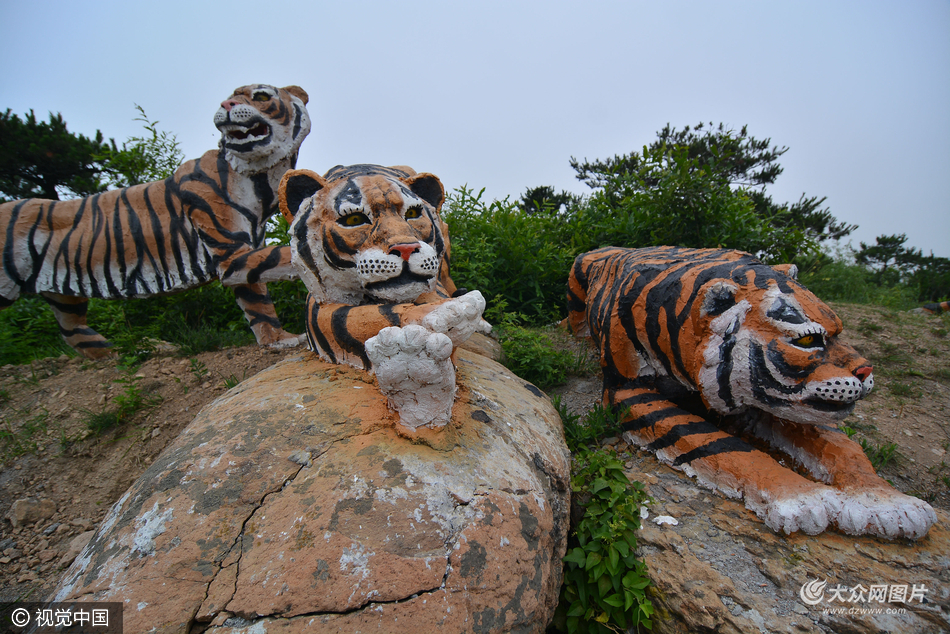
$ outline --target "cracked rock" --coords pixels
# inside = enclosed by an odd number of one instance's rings
[[[53,600],[123,601],[125,631],[240,631],[327,632],[368,630],[394,632],[543,632],[556,607],[568,527],[569,499],[569,459],[558,416],[545,395],[491,360],[464,349],[457,352],[459,394],[449,424],[439,432],[397,430],[398,419],[362,371],[324,364],[311,355],[286,360],[241,383],[205,408],[113,508],[62,580]]]

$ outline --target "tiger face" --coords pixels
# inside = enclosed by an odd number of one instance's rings
[[[232,168],[240,172],[257,172],[270,168],[279,161],[288,157],[295,157],[301,143],[310,131],[311,123],[305,106],[308,101],[308,93],[296,86],[278,88],[268,85],[258,84],[237,88],[229,98],[222,102],[214,117],[214,123],[221,133],[220,149],[225,152]]]
[[[874,382],[871,365],[851,347],[838,340],[843,324],[832,310],[809,291],[779,271],[760,264],[751,267],[747,274],[756,278],[740,286],[731,279],[708,281],[694,307],[694,325],[705,335],[698,384],[706,405],[722,414],[733,414],[750,408],[761,409],[778,417],[800,423],[818,424],[846,418],[853,410],[856,402],[871,391]]]
[[[419,174],[405,166],[388,168],[374,165],[355,165],[350,167],[336,166],[323,177],[307,170],[291,170],[284,176],[279,189],[280,208],[290,224],[292,260],[310,292],[319,303],[407,303],[435,289],[447,245],[446,235],[439,211],[444,200],[444,189],[437,176],[425,173]]]

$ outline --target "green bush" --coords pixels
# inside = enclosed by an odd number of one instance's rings
[[[519,204],[506,200],[487,203],[482,199],[484,189],[477,194],[464,187],[449,195],[443,216],[449,226],[451,243],[451,275],[458,287],[481,291],[491,305],[503,299],[512,311],[524,315],[534,326],[552,322],[566,315],[565,299],[567,275],[574,258],[586,244],[572,236],[574,223],[556,215],[526,213]]]
[[[897,310],[907,310],[916,306],[917,290],[907,285],[881,286],[877,284],[873,273],[864,266],[848,262],[840,253],[835,259],[823,258],[802,269],[799,275],[799,281],[822,300],[852,303],[878,305]]]

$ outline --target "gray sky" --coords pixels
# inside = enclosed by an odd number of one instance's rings
[[[21,115],[31,109],[45,119],[48,111],[61,112],[71,131],[91,135],[98,129],[119,141],[142,132],[134,107],[137,102],[162,129],[175,133],[189,159],[217,146],[218,134],[211,119],[220,102],[237,86],[253,83],[298,84],[309,92],[313,130],[303,145],[298,165],[323,173],[333,165],[357,163],[404,164],[439,175],[448,190],[467,184],[492,198],[517,197],[528,187],[543,185],[585,193],[569,164],[570,156],[594,160],[641,149],[668,122],[677,127],[704,121],[722,122],[791,149],[780,161],[786,170],[769,191],[778,202],[797,200],[802,193],[825,197],[835,217],[861,226],[851,239],[854,245],[882,234],[907,233],[910,245],[950,258],[950,2],[943,0],[835,2],[425,2],[211,2],[167,0],[158,3],[4,0],[0,5],[0,107]]]

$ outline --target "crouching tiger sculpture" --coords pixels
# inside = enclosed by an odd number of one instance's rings
[[[920,538],[937,519],[931,506],[920,500],[900,493],[879,478],[860,447],[832,425],[852,412],[855,402],[869,393],[873,385],[872,367],[855,350],[837,339],[843,324],[830,308],[793,279],[791,267],[768,267],[746,253],[724,250],[663,247],[630,250],[609,247],[578,256],[570,274],[568,295],[570,328],[577,336],[591,336],[600,350],[605,406],[630,409],[623,423],[625,438],[729,497],[739,498],[774,530],[816,534],[831,526],[848,534]],[[755,437],[788,456],[815,479],[804,478],[739,437]]]
[[[477,290],[455,298],[456,288],[449,275],[449,237],[439,212],[444,201],[444,188],[436,176],[403,166],[354,165],[333,167],[324,177],[307,170],[291,170],[284,176],[279,189],[280,209],[290,223],[292,259],[308,289],[307,332],[310,348],[330,363],[344,363],[374,372],[381,391],[387,396],[390,406],[399,412],[401,426],[413,431],[422,425],[436,430],[448,423],[456,390],[454,369],[451,357],[453,350],[478,330],[488,327],[480,318],[486,303]]]
[[[63,201],[32,199],[0,204],[2,266],[0,270],[0,309],[10,306],[21,293],[40,293],[51,306],[65,341],[88,358],[108,356],[110,343],[86,324],[88,298],[122,298],[143,297],[180,291],[217,279],[233,289],[259,344],[280,347],[299,344],[301,337],[282,331],[265,282],[296,278],[288,247],[264,247],[265,221],[277,208],[275,192],[283,173],[294,166],[299,146],[310,130],[307,93],[295,85],[279,89],[264,84],[238,88],[218,109],[213,119],[221,134],[220,147],[184,164],[166,180],[97,194],[87,198]]]

